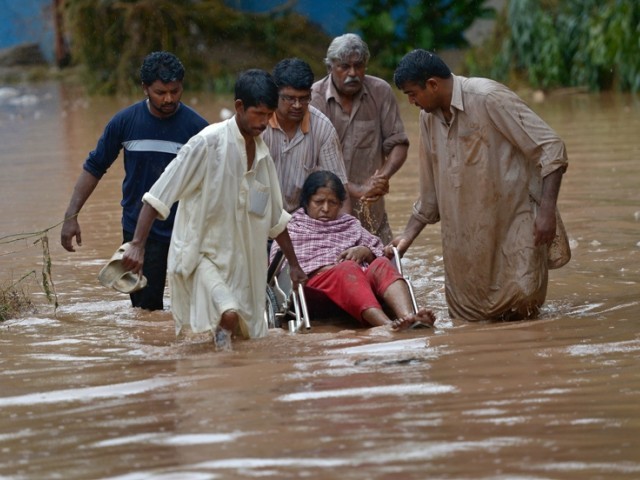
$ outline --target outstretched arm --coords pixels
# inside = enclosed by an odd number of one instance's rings
[[[78,246],[82,246],[81,231],[77,217],[80,211],[96,187],[100,180],[85,170],[83,170],[76,183],[74,189],[69,205],[65,213],[64,222],[61,231],[61,244],[67,251],[74,252],[75,250],[73,243],[74,237]]]
[[[307,276],[301,268],[298,262],[298,260],[295,254],[288,230],[285,228],[279,235],[275,237],[275,240],[279,245],[289,264],[290,270],[290,275],[294,289],[297,289],[299,284],[304,284],[307,280]]]
[[[391,243],[385,247],[385,256],[392,258],[394,254],[392,247],[396,247],[400,256],[403,256],[415,239],[424,228],[425,224],[417,219],[413,214],[409,219],[403,233],[394,238]]]

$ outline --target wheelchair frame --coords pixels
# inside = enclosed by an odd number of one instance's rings
[[[265,313],[265,321],[268,328],[280,328],[286,320],[289,333],[297,333],[303,331],[309,331],[311,327],[303,285],[298,285],[297,290],[293,290],[288,267],[282,268],[284,257],[282,251],[278,251],[273,261],[269,266],[267,277],[268,281],[267,285]]]
[[[293,290],[288,268],[282,268],[285,259],[282,251],[278,251],[274,259],[268,268],[265,312],[264,317],[268,328],[280,328],[286,320],[289,333],[295,333],[311,330],[310,321],[303,285],[299,285],[297,291]],[[408,287],[414,313],[419,311],[412,284],[403,272],[402,261],[397,249],[394,245],[393,250],[395,267]]]

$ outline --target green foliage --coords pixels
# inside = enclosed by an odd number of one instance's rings
[[[129,93],[139,90],[139,67],[145,55],[153,51],[162,50],[170,51],[179,57],[187,69],[186,88],[229,91],[238,72],[247,68],[264,68],[270,70],[277,61],[286,56],[297,56],[307,59],[316,73],[324,72],[322,60],[330,38],[302,17],[287,9],[268,14],[246,14],[228,7],[220,0],[66,0],[64,14],[71,42],[72,62],[85,68],[85,79],[89,91],[108,94],[119,92]]]
[[[538,88],[571,87],[586,87],[595,91],[614,88],[636,92],[640,91],[640,2],[632,0],[510,0],[506,15],[501,17],[495,37],[485,45],[472,51],[467,57],[468,73],[474,75],[485,75],[504,82],[512,82],[518,79],[526,79],[531,86]]]
[[[495,12],[492,8],[484,7],[485,0],[436,0],[432,1],[418,0],[359,0],[352,10],[354,18],[348,27],[361,34],[372,52],[372,62],[374,69],[378,66],[383,75],[392,72],[403,55],[417,47],[435,51],[447,48],[467,47],[468,43],[464,35],[465,30],[478,18],[492,18]]]

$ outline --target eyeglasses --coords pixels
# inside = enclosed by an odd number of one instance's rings
[[[287,104],[292,106],[298,103],[302,106],[308,105],[311,101],[311,95],[304,96],[298,97],[300,96],[293,96],[281,94],[278,96]]]

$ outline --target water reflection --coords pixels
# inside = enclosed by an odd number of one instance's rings
[[[640,343],[636,319],[640,311],[639,158],[640,104],[628,95],[554,95],[534,107],[566,140],[571,162],[558,200],[573,246],[573,260],[564,268],[551,272],[548,301],[539,320],[506,324],[465,324],[447,319],[439,228],[427,227],[405,259],[404,270],[411,278],[420,302],[431,306],[439,315],[438,329],[394,335],[378,329],[363,331],[348,323],[315,324],[310,334],[296,335],[275,331],[266,339],[238,343],[233,353],[214,353],[208,338],[176,343],[170,313],[132,311],[126,297],[102,288],[95,277],[120,240],[118,200],[122,171],[117,161],[82,211],[84,246],[74,255],[58,246],[59,227],[49,232],[54,280],[60,305],[55,313],[30,276],[27,283],[39,306],[38,314],[0,324],[0,452],[0,478],[210,479],[215,478],[421,479],[426,478],[638,478],[640,474],[640,376],[638,370]],[[0,236],[41,230],[59,222],[84,159],[109,118],[132,99],[83,98],[57,84],[18,87],[16,96],[31,95],[38,100],[11,105],[0,88],[1,199]],[[413,142],[408,163],[393,180],[388,205],[393,228],[398,231],[406,222],[417,186],[417,111],[402,100],[403,115]],[[41,245],[26,241],[0,244],[1,282],[41,268]],[[213,122],[230,99],[187,96],[186,100]]]

